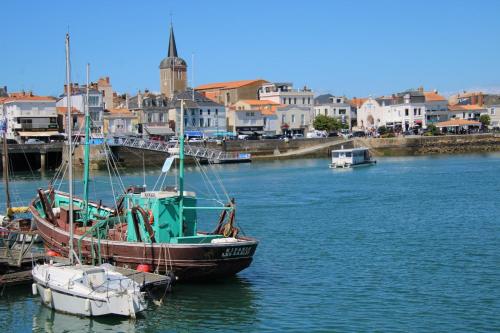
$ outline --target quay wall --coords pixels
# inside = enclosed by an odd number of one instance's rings
[[[357,147],[366,147],[370,148],[373,154],[379,156],[417,155],[438,154],[468,153],[477,152],[489,152],[500,151],[500,136],[492,134],[478,134],[474,135],[461,135],[439,136],[416,136],[389,138],[356,138],[353,144]]]

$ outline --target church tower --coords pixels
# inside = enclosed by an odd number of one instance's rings
[[[178,57],[173,28],[171,24],[170,29],[170,36],[168,53],[167,58],[163,59],[160,64],[160,89],[161,93],[170,98],[179,92],[185,91],[187,87],[187,64],[182,58]]]

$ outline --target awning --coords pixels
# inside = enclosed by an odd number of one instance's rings
[[[253,131],[253,133],[260,135],[264,134],[264,131]]]
[[[56,131],[21,131],[17,133],[22,137],[43,137],[58,136],[62,134]]]
[[[447,121],[439,122],[435,124],[435,126],[440,128],[447,127],[453,127],[472,126],[481,126],[481,123],[477,121],[468,120],[464,119],[454,118]]]
[[[151,135],[173,135],[174,133],[170,127],[166,126],[145,126],[145,130]]]
[[[240,131],[237,133],[244,135],[253,135],[254,133],[254,131]]]

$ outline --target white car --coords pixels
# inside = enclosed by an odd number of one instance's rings
[[[193,143],[199,142],[203,142],[204,141],[200,138],[194,137],[190,138],[189,138],[188,142]]]
[[[41,140],[33,138],[28,139],[25,143],[28,144],[45,144],[45,142]]]

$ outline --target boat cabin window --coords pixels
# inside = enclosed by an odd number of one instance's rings
[[[102,269],[93,269],[85,272],[85,275],[88,286],[93,289],[97,288],[103,285],[106,281],[105,271]]]
[[[339,156],[339,152],[333,152],[333,157],[338,158]]]
[[[345,155],[347,157],[352,157],[352,152],[346,152]]]

